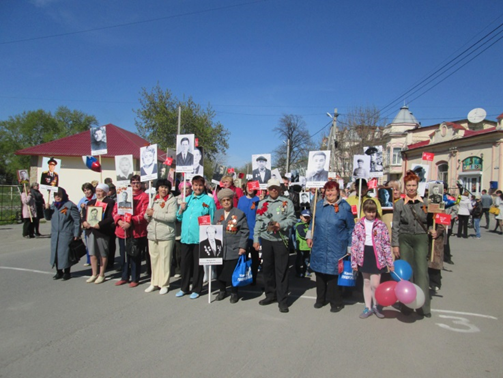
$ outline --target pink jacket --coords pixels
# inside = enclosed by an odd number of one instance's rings
[[[373,225],[372,237],[375,257],[376,255],[376,264],[379,270],[387,266],[392,268],[393,264],[393,259],[391,251],[389,233],[386,224],[377,218]],[[363,218],[355,224],[352,236],[351,257],[351,263],[353,270],[358,266],[363,266],[365,241],[365,225],[364,218]]]
[[[149,203],[149,196],[144,191],[140,191],[133,194],[133,212],[132,221],[133,237],[136,238],[147,237],[147,222],[144,216]],[[113,216],[115,224],[117,225],[115,231],[116,236],[124,240],[126,237],[124,230],[118,224],[119,220],[124,220],[124,215],[118,214],[117,207],[117,203],[116,203],[113,210]],[[128,236],[130,236],[129,231],[131,228],[128,231]]]
[[[37,213],[36,209],[35,200],[31,194],[27,194],[23,191],[21,194],[21,200],[23,205],[22,208],[22,214],[23,218],[35,218],[37,217]],[[30,213],[30,209],[31,211],[31,216]]]

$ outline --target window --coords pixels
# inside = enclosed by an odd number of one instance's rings
[[[393,149],[392,147],[392,160],[391,164],[394,165],[400,165],[402,164],[401,149],[401,148],[394,147]]]
[[[443,181],[447,186],[448,184],[448,164],[444,163],[438,165],[438,179],[439,181]]]

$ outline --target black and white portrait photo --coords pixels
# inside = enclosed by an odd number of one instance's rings
[[[194,159],[194,134],[185,134],[183,135],[177,135],[176,166],[176,171],[179,172],[191,173],[193,171]]]
[[[417,164],[413,166],[412,171],[417,174],[419,178],[418,189],[418,193],[420,196],[424,196],[427,186],[427,182],[429,175],[429,165],[423,164]]]
[[[149,181],[157,179],[158,172],[157,159],[157,144],[153,144],[145,147],[140,148],[141,164],[140,174],[142,182]]]
[[[299,202],[301,206],[309,206],[310,204],[310,193],[306,192],[301,192],[299,195]]]
[[[443,200],[443,185],[439,183],[437,183],[431,182],[433,183],[429,183],[428,190],[428,200],[430,204],[439,204],[444,201]]]
[[[93,227],[95,226],[102,220],[103,208],[99,206],[88,206],[87,209],[86,217],[86,221]]]
[[[212,177],[212,183],[216,184],[214,185],[219,185],[220,182],[226,171],[226,167],[224,165],[216,163],[214,170],[214,173]]]
[[[204,168],[203,164],[204,160],[204,151],[203,147],[194,147],[193,154],[193,162],[192,169],[191,173],[194,175],[198,175],[203,176],[204,174]]]
[[[223,264],[223,225],[206,225],[204,226],[200,226],[199,231],[199,236],[200,240],[199,247],[199,265],[219,265]]]
[[[98,155],[102,155],[107,153],[107,143],[106,130],[106,126],[101,126],[90,129],[91,141],[91,155],[95,156]]]
[[[267,182],[272,178],[271,169],[271,154],[257,154],[252,156],[252,181],[258,181],[261,189],[267,189]]]
[[[30,178],[27,170],[17,170],[17,172],[18,182],[21,184],[29,184]]]
[[[133,175],[133,155],[119,155],[115,156],[115,160],[116,182],[119,183],[124,183],[125,185],[129,184],[130,180]]]
[[[328,173],[330,158],[330,151],[309,151],[308,167],[306,173],[307,187],[323,187],[328,180]]]
[[[383,146],[379,145],[381,146],[364,147],[364,155],[370,156],[370,160],[369,177],[379,177],[383,176]]]
[[[392,188],[379,188],[378,191],[378,198],[382,208],[391,208],[393,207],[392,192]]]
[[[117,196],[117,205],[118,213],[122,215],[127,214],[125,213],[133,214],[133,195],[132,188],[127,186],[116,186]]]
[[[56,159],[52,157],[43,157],[42,161],[42,165],[43,169],[40,180],[40,188],[52,191],[56,191],[59,184],[59,172],[61,165],[61,159]],[[43,168],[48,167],[45,169]]]
[[[366,155],[354,155],[353,158],[353,176],[355,179],[358,178],[365,178],[365,179],[369,178],[370,164],[370,156]]]

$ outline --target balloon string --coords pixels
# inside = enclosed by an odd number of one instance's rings
[[[390,273],[394,274],[397,278],[398,276],[398,278],[400,281],[403,280],[397,273],[393,271],[393,272]]]

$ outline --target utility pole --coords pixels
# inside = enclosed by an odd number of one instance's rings
[[[178,109],[178,130],[177,134],[180,135],[181,133],[181,106],[179,106]]]
[[[333,116],[327,113],[332,119],[332,124],[329,135],[329,139],[328,143],[329,145],[329,149],[331,152],[330,156],[330,160],[329,171],[334,171],[342,177],[342,172],[337,172],[339,167],[336,166],[337,161],[336,158],[336,153],[337,149],[335,145],[337,141],[336,142],[337,134],[337,119],[339,115],[335,107]]]
[[[286,168],[286,172],[284,173],[289,173],[290,171],[290,140],[288,137],[287,142],[287,153]]]

